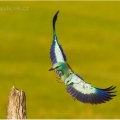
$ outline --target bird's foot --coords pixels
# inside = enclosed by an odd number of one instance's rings
[[[64,82],[60,80],[57,79],[56,81],[59,83],[63,84]]]
[[[61,81],[60,77],[55,77],[58,79],[56,81],[59,83],[63,84],[65,82]]]
[[[60,77],[59,76],[55,77],[60,80]]]

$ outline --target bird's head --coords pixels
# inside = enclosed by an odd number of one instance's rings
[[[54,64],[52,68],[48,70],[50,71],[55,70],[59,71],[63,71],[65,67],[65,63],[60,62],[55,64]]]

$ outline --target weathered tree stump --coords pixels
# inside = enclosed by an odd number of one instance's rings
[[[25,92],[21,90],[19,90],[13,86],[11,89],[9,96],[8,104],[6,112],[7,112],[7,117],[6,115],[7,119],[27,119],[26,110],[26,99]]]

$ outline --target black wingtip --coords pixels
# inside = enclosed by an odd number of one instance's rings
[[[55,30],[55,23],[57,19],[57,16],[59,12],[58,10],[57,13],[54,15],[53,20],[53,30]]]

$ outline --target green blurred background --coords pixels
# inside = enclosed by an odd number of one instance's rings
[[[10,90],[13,85],[19,89],[24,90],[26,94],[27,104],[27,117],[30,118],[120,118],[120,98],[119,93],[120,89],[119,85],[120,77],[120,2],[56,2],[42,2],[38,1],[36,2],[0,2],[0,97],[0,118],[6,118],[6,108],[8,101],[8,97]],[[49,55],[50,48],[52,40],[52,19],[54,15],[60,9],[56,25],[57,35],[60,42],[67,56],[68,62],[76,73],[80,75],[84,78],[86,82],[90,83],[94,86],[102,88],[105,88],[113,85],[117,86],[117,97],[110,101],[104,104],[96,105],[84,104],[78,101],[74,101],[70,95],[66,91],[65,86],[57,83],[56,80],[56,76],[54,72],[50,72],[47,70],[51,67],[51,63]],[[13,6],[14,10],[10,8]],[[21,9],[15,9],[16,7]]]

